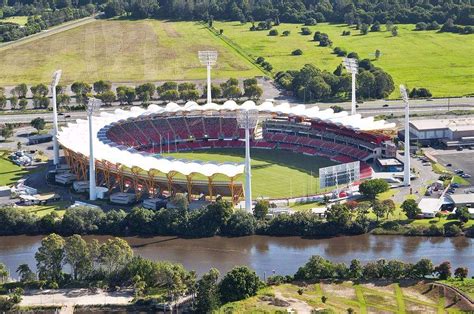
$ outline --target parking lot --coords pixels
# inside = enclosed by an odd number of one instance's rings
[[[452,171],[458,169],[462,169],[466,174],[474,175],[474,151],[469,150],[469,151],[466,150],[462,151],[436,151],[435,156],[442,165],[445,166],[449,164],[453,165],[447,168]],[[473,177],[465,179],[470,182],[471,185],[474,185],[474,178]]]

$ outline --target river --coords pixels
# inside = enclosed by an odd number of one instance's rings
[[[217,237],[198,239],[184,239],[173,237],[154,237],[146,238],[128,237],[124,238],[132,246],[134,253],[153,260],[167,260],[181,263],[188,269],[196,270],[200,274],[207,271],[212,267],[217,268],[223,274],[236,265],[246,265],[254,269],[261,277],[270,275],[274,272],[278,274],[294,274],[299,266],[303,265],[311,255],[320,255],[334,262],[343,262],[348,263],[355,258],[365,262],[382,258],[389,259],[397,259],[409,262],[415,262],[422,258],[429,258],[436,264],[447,260],[451,262],[453,267],[466,266],[474,273],[474,239],[462,237],[451,238],[437,237],[418,237],[361,235],[360,236],[340,237],[325,239],[304,239],[297,237],[284,237],[252,236],[236,238],[229,238]],[[11,273],[11,277],[16,278],[15,270],[19,264],[28,263],[32,269],[36,269],[34,255],[40,245],[41,236],[12,236],[10,237],[0,237],[0,262],[6,264]],[[104,236],[86,236],[86,241],[96,237],[99,241],[104,241],[110,237]]]

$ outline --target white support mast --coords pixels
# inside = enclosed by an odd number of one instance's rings
[[[351,115],[355,115],[356,113],[356,75],[358,72],[358,63],[357,59],[353,58],[344,58],[343,63],[346,69],[352,76],[352,81],[351,79],[352,87],[351,108]]]
[[[58,70],[54,72],[52,81],[51,86],[52,97],[53,115],[53,151],[54,153],[53,162],[56,167],[59,165],[59,146],[57,137],[58,133],[58,120],[57,105],[57,101],[56,88],[58,84],[61,77],[62,71]]]
[[[211,68],[216,64],[218,55],[217,51],[199,51],[198,53],[198,57],[202,65],[205,65],[207,68],[207,104],[208,104],[212,103],[211,82]]]
[[[404,130],[405,134],[404,143],[404,150],[405,150],[404,154],[405,158],[404,163],[404,186],[406,187],[410,186],[410,145],[409,110],[409,100],[407,91],[404,85],[400,85],[400,92],[403,100],[405,104],[405,109]]]

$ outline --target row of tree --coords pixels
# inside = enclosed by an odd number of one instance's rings
[[[423,258],[414,264],[410,263],[406,263],[398,260],[392,260],[380,259],[374,262],[369,262],[364,265],[357,259],[352,260],[349,266],[344,263],[334,263],[320,256],[312,256],[304,266],[300,267],[294,276],[294,280],[309,280],[311,281],[325,279],[348,280],[367,280],[386,279],[390,280],[413,279],[424,279],[428,277],[433,278],[433,277],[444,280],[452,276],[451,264],[447,261],[435,267],[430,259]],[[454,272],[455,276],[460,279],[465,279],[468,275],[468,269],[464,267],[459,267]]]
[[[146,83],[135,87],[125,86],[119,86],[113,91],[111,82],[102,80],[95,82],[91,85],[85,82],[74,82],[71,86],[71,90],[74,94],[77,104],[82,105],[86,104],[89,97],[95,96],[100,99],[107,105],[109,105],[118,100],[121,104],[127,104],[131,105],[134,101],[138,100],[147,105],[151,100],[156,100],[175,101],[181,99],[187,101],[195,101],[206,96],[207,90],[207,86],[201,91],[195,83],[187,82],[183,83],[171,82],[166,82],[159,86],[152,83]],[[255,78],[247,79],[243,81],[243,92],[239,85],[239,80],[232,78],[219,85],[211,85],[212,98],[219,98],[236,99],[241,97],[245,97],[251,99],[259,99],[263,93],[262,89]],[[19,109],[24,110],[28,103],[26,98],[28,93],[28,86],[23,83],[14,87],[11,92],[12,96],[7,98],[4,93],[4,89],[0,87],[0,109],[4,109],[9,101],[12,109]],[[41,83],[30,87],[34,109],[44,109],[48,108],[50,104],[50,100],[48,96],[49,89],[47,85]],[[71,102],[71,96],[66,93],[66,86],[62,85],[56,86],[57,98],[57,102],[59,106],[68,106]]]
[[[95,7],[92,5],[77,8],[68,7],[51,11],[48,10],[36,12],[37,15],[32,15],[28,17],[28,21],[24,26],[14,23],[4,23],[0,22],[0,42],[7,42],[16,40],[42,31],[56,25],[69,21],[89,16],[95,11]]]
[[[406,23],[431,22],[444,23],[450,18],[454,20],[456,24],[469,25],[474,25],[474,18],[472,14],[473,6],[469,0],[453,1],[428,0],[422,2],[397,0],[388,2],[384,1],[348,1],[332,0],[318,1],[298,0],[290,1],[268,0],[245,1],[239,0],[206,1],[166,0],[148,0],[144,1],[130,0],[109,0],[105,6],[105,11],[108,17],[126,14],[136,18],[144,18],[148,17],[193,20],[212,20],[212,16],[225,20],[237,20],[242,22],[265,21],[270,20],[277,25],[281,22],[304,23],[308,25],[314,25],[318,22],[328,22],[354,24],[372,24],[377,21],[382,24],[390,21],[394,23]],[[260,24],[254,28],[266,29],[264,24]]]
[[[291,70],[277,73],[274,80],[284,89],[291,92],[301,100],[305,102],[311,102],[328,100],[333,99],[344,99],[348,98],[351,91],[351,77],[348,73],[344,73],[342,64],[332,73],[318,69],[316,66],[307,63],[301,70],[297,71]],[[391,75],[387,73],[380,68],[374,66],[368,59],[360,60],[357,82],[357,95],[359,99],[378,99],[385,98],[393,92],[395,87]],[[354,53],[349,53],[349,57],[358,55]]]

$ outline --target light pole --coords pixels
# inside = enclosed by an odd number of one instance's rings
[[[54,72],[52,81],[51,86],[52,95],[53,115],[53,149],[54,153],[53,162],[55,166],[59,166],[59,147],[57,138],[58,130],[58,126],[57,105],[56,88],[58,84],[61,77],[62,71],[58,70]]]
[[[258,110],[253,109],[251,110],[239,110],[237,113],[237,122],[240,128],[245,128],[245,173],[246,177],[245,192],[245,208],[247,212],[252,212],[252,205],[251,182],[251,170],[250,147],[250,129],[255,127],[258,120]]]
[[[346,69],[352,76],[352,95],[351,102],[352,100],[351,107],[351,115],[355,115],[356,113],[356,75],[358,72],[358,63],[357,59],[353,58],[344,58],[343,63]]]
[[[206,66],[207,68],[207,104],[209,104],[212,102],[211,85],[211,67],[216,64],[218,55],[217,51],[199,51],[198,53],[198,57],[200,61],[201,64]]]
[[[89,200],[96,200],[96,180],[95,165],[95,161],[93,153],[93,136],[94,138],[93,130],[93,126],[92,119],[93,113],[99,109],[102,103],[101,100],[94,98],[90,98],[87,105],[87,111],[89,126]]]
[[[407,91],[404,85],[400,85],[400,92],[403,100],[405,104],[405,119],[404,123],[405,123],[404,129],[405,133],[405,140],[404,138],[405,146],[405,150],[404,179],[404,186],[406,187],[410,186],[410,146],[409,123],[409,100]]]

